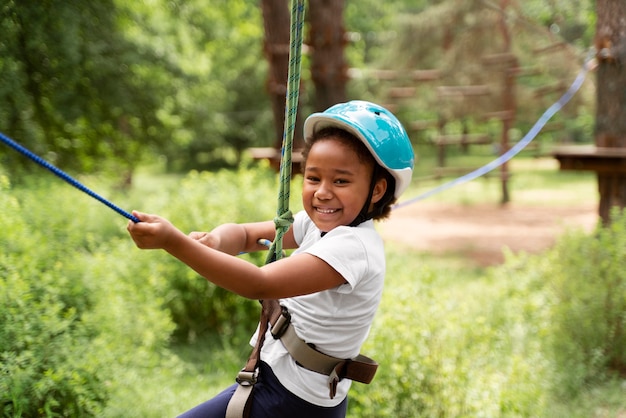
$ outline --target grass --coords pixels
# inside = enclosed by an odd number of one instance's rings
[[[556,160],[549,157],[540,158],[517,158],[508,163],[509,180],[507,182],[511,202],[518,204],[528,204],[545,206],[556,205],[587,204],[597,201],[598,196],[595,173],[591,172],[571,171],[561,171]],[[452,203],[462,205],[470,205],[482,203],[499,203],[502,199],[502,181],[500,175],[500,169],[496,168],[488,175],[471,181],[459,184],[454,187],[428,197],[429,201]],[[415,198],[457,178],[447,177],[440,179],[427,178],[417,176],[406,193],[403,200]],[[481,166],[489,162],[493,158],[475,157],[476,162],[475,167]]]
[[[106,410],[102,416],[111,418],[124,417],[173,417],[211,398],[227,387],[233,384],[237,371],[242,368],[249,353],[248,347],[239,347],[225,346],[219,335],[207,334],[188,344],[174,344],[170,346],[161,363],[147,369],[139,370],[127,379],[109,402]]]
[[[626,416],[626,381],[616,379],[594,387],[590,387],[584,390],[580,396],[574,399],[568,399],[557,401],[552,405],[549,412],[549,416],[553,417],[584,418],[594,417],[595,418],[622,418]]]

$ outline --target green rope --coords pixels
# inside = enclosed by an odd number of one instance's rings
[[[266,262],[267,263],[280,259],[283,254],[283,246],[282,241],[283,237],[293,222],[293,216],[289,208],[290,186],[292,167],[292,156],[293,140],[298,106],[301,68],[301,51],[303,42],[304,0],[292,0],[290,43],[288,77],[283,138],[280,171],[280,187],[278,197],[277,217],[273,220],[276,226],[276,237],[270,247]]]

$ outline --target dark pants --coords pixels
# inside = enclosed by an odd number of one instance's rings
[[[315,405],[301,399],[282,386],[275,376],[271,368],[266,364],[261,362],[259,377],[254,389],[250,418],[257,418],[345,418],[348,402],[347,398],[341,403],[335,407],[328,408]],[[178,418],[224,418],[228,403],[239,384],[234,384],[210,400],[182,414]]]

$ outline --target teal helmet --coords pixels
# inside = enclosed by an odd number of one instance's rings
[[[404,128],[397,118],[389,111],[382,106],[369,102],[356,100],[345,103],[337,104],[320,113],[314,113],[307,118],[304,124],[304,135],[306,141],[323,128],[334,127],[343,129],[353,134],[363,142],[374,157],[376,161],[394,177],[396,185],[393,197],[398,198],[406,189],[410,183],[414,165],[414,155],[412,145]]]

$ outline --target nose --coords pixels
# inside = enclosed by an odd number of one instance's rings
[[[330,186],[327,182],[320,182],[318,187],[314,194],[315,197],[320,200],[328,200],[332,198],[332,190]]]

